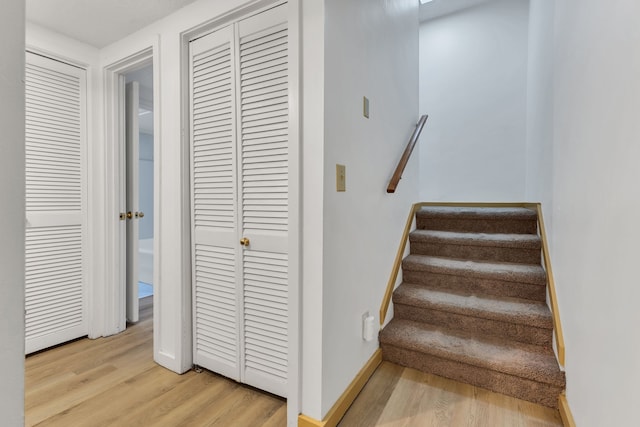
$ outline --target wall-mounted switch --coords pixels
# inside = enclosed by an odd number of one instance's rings
[[[336,164],[336,190],[339,192],[345,192],[346,190],[346,168],[344,165]]]
[[[365,118],[369,118],[369,100],[365,95],[363,98],[363,115]]]

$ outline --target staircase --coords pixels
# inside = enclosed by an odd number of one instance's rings
[[[565,374],[560,370],[552,348],[553,323],[551,314],[546,304],[546,274],[541,265],[541,242],[537,232],[537,211],[524,208],[487,208],[423,207],[416,214],[417,229],[410,234],[410,254],[403,261],[403,282],[393,293],[395,318],[379,333],[384,360],[554,408],[565,385]]]

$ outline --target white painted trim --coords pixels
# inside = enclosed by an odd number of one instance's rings
[[[162,174],[160,168],[160,162],[162,158],[161,105],[161,82],[160,49],[160,37],[158,34],[153,43],[153,86],[154,144],[154,209],[153,276],[154,289],[153,304],[154,317],[153,334],[154,360],[164,366],[171,366],[174,356],[167,357],[161,350],[160,345],[161,320],[160,305],[160,301],[162,297],[162,291],[160,291],[160,285],[162,281],[160,264],[162,266],[162,242],[161,223],[163,217],[161,213],[161,204]]]
[[[62,63],[86,70],[90,69],[90,64],[84,61],[80,61],[54,52],[48,49],[39,47],[32,44],[27,44],[26,51],[37,55],[49,58]]]
[[[117,333],[122,330],[117,320],[118,314],[114,313],[117,305],[116,284],[118,276],[118,238],[114,235],[119,228],[113,217],[119,206],[117,195],[118,184],[117,179],[118,175],[117,164],[118,160],[117,141],[119,137],[117,124],[120,108],[118,97],[120,83],[116,73],[104,70],[104,102],[105,106],[104,117],[105,121],[104,132],[104,170],[105,174],[103,185],[105,219],[104,220],[105,279],[103,285],[101,299],[103,303],[103,326],[102,335],[107,336]]]
[[[105,221],[105,279],[102,298],[98,299],[104,307],[104,326],[103,335],[111,335],[124,331],[126,327],[126,285],[123,275],[126,265],[126,260],[123,255],[123,239],[121,223],[118,217],[122,205],[121,201],[124,189],[121,174],[123,166],[124,122],[123,75],[127,72],[140,67],[152,60],[156,63],[158,52],[158,42],[103,67],[105,112],[104,117],[105,151],[103,160],[105,169],[104,194],[106,216]],[[154,140],[160,136],[159,120],[154,120]],[[158,201],[159,185],[154,185],[154,204]],[[154,95],[157,87],[157,69],[154,65]],[[154,315],[154,341],[159,322]],[[154,276],[159,262],[159,257],[154,257]],[[158,99],[154,99],[154,112],[159,110]],[[159,294],[157,285],[154,294],[154,306]],[[157,165],[154,169],[154,179],[157,175]],[[159,283],[159,278],[155,277],[153,283]],[[159,144],[154,144],[154,150],[158,149]],[[155,227],[161,215],[157,215]]]
[[[186,39],[187,47],[190,41],[203,37],[210,33],[230,24],[257,14],[265,10],[273,8],[279,5],[287,3],[287,0],[253,0],[241,5],[200,24],[188,29],[181,33],[183,46]]]
[[[302,307],[301,294],[302,273],[301,268],[302,238],[301,229],[301,203],[302,175],[301,171],[302,155],[301,123],[302,97],[301,80],[302,60],[301,47],[302,43],[301,18],[302,0],[288,0],[289,67],[289,136],[291,140],[289,158],[289,198],[290,202],[289,221],[289,245],[288,249],[289,261],[289,311],[288,315],[289,323],[288,339],[289,345],[288,363],[287,418],[287,427],[297,427],[298,416],[301,412],[301,341],[300,308]]]
[[[240,19],[248,17],[282,4],[288,3],[289,53],[289,99],[290,137],[295,142],[289,156],[289,176],[296,178],[289,181],[289,197],[291,201],[289,215],[289,324],[288,337],[289,341],[287,407],[287,425],[291,427],[296,426],[301,407],[301,376],[300,327],[301,287],[302,280],[301,263],[302,240],[301,231],[301,157],[302,153],[301,140],[301,112],[302,108],[301,73],[302,62],[301,47],[301,0],[258,0],[244,5],[181,33],[181,96],[182,126],[181,152],[183,157],[181,177],[184,191],[182,199],[183,217],[187,219],[182,225],[184,235],[182,239],[183,267],[182,277],[191,285],[191,234],[190,213],[189,116],[189,42],[201,37]],[[184,286],[181,321],[185,322],[178,328],[183,332],[181,349],[192,350],[192,305],[191,286]],[[183,360],[192,360],[192,355],[183,354]]]
[[[182,295],[180,311],[180,320],[181,324],[178,330],[182,332],[181,338],[181,368],[184,372],[193,366],[193,355],[194,351],[193,342],[192,277],[192,249],[191,240],[192,228],[191,224],[190,155],[190,126],[189,79],[190,75],[189,58],[189,41],[182,32],[180,46],[180,95],[181,127],[182,131],[180,143],[181,163],[181,208],[183,221],[181,225],[182,285]]]

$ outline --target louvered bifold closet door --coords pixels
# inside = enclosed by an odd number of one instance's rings
[[[190,43],[191,145],[193,297],[194,363],[240,381],[239,346],[237,267],[238,235],[237,224],[236,155],[235,106],[236,108],[233,25]]]
[[[289,198],[288,193],[289,171],[288,44],[286,5],[272,9],[238,23],[239,45],[240,139],[241,153],[239,161],[241,185],[240,216],[242,235],[250,239],[251,244],[242,251],[243,301],[243,354],[244,382],[281,396],[286,396],[287,388],[288,353],[288,225]]]
[[[26,152],[26,220],[25,265],[26,353],[37,351],[87,334],[85,286],[83,250],[85,227],[84,220],[86,183],[84,162],[86,147],[85,113],[86,107],[86,83],[85,70],[27,52],[25,81],[26,111],[25,146]]]

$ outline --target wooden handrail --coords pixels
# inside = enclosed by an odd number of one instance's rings
[[[387,188],[387,193],[394,193],[414,148],[418,140],[427,119],[429,115],[422,115],[417,123],[414,131],[400,160],[391,179]]]
[[[420,208],[424,206],[478,207],[522,207],[536,210],[538,225],[542,246],[542,253],[543,263],[547,279],[547,285],[549,300],[551,308],[554,330],[554,334],[559,364],[564,366],[565,362],[565,347],[563,333],[561,324],[553,275],[541,205],[540,203],[465,203],[437,202],[421,202],[412,205],[404,230],[381,305],[379,313],[380,321],[380,325],[383,326],[385,321],[387,312],[390,304],[407,243],[415,215]]]

